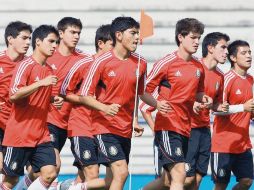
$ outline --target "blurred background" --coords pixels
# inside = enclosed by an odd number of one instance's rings
[[[217,31],[228,34],[232,40],[240,39],[248,41],[251,47],[254,47],[254,0],[193,0],[189,1],[177,0],[39,0],[0,0],[0,51],[5,50],[4,35],[4,29],[9,22],[19,20],[31,24],[34,28],[42,24],[50,24],[55,25],[62,17],[69,16],[80,18],[84,26],[81,34],[81,38],[78,47],[86,53],[95,54],[94,38],[96,29],[101,25],[110,23],[116,16],[130,16],[139,21],[140,17],[140,10],[144,9],[146,13],[152,17],[154,22],[154,35],[144,41],[142,48],[138,48],[137,52],[148,60],[148,71],[150,70],[154,62],[177,48],[174,39],[174,31],[177,20],[187,17],[193,17],[198,19],[205,24],[205,32],[203,36],[208,33]],[[133,139],[133,146],[132,151],[133,155],[132,164],[132,173],[139,176],[148,176],[149,179],[145,178],[140,178],[140,180],[148,181],[153,179],[154,170],[153,163],[153,151],[152,147],[153,139],[151,131],[140,116],[138,121],[145,129],[143,137]],[[76,170],[72,165],[73,158],[70,149],[70,144],[68,140],[62,152],[62,166],[61,175],[75,174]],[[230,67],[229,62],[219,66],[224,72],[228,71]],[[201,58],[201,47],[195,55]],[[203,185],[200,189],[210,189],[207,185]],[[251,135],[253,140],[254,132],[253,127],[251,127]],[[249,71],[254,75],[253,66]],[[102,167],[101,171],[103,174],[106,170]],[[31,47],[28,53],[31,54]],[[134,187],[131,189],[136,189],[139,187]]]

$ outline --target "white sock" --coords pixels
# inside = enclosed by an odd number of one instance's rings
[[[27,190],[27,189],[32,183],[32,182],[28,176],[29,175],[25,175],[18,183],[16,186],[16,190]]]
[[[0,177],[0,183],[4,182],[3,181],[4,176],[1,172]]]
[[[70,186],[68,190],[87,190],[86,183],[85,181],[85,183],[81,183],[73,184]]]
[[[49,188],[47,189],[50,190],[57,190],[58,180],[58,176],[51,184]]]
[[[41,177],[38,177],[28,188],[27,190],[46,190],[48,189],[50,184],[47,184],[46,181],[45,183]]]

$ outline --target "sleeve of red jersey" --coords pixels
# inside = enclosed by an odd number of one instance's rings
[[[220,82],[218,91],[216,96],[214,102],[223,103],[223,98],[224,84],[224,78],[222,77]]]
[[[145,113],[150,113],[156,110],[157,109],[149,105],[144,103],[145,102],[142,102],[139,107],[140,111],[147,112]]]
[[[139,78],[138,90],[138,94],[140,95],[143,95],[145,90],[146,75],[147,65],[148,64],[144,63],[142,68],[140,80]]]
[[[102,63],[98,61],[94,61],[91,65],[89,69],[88,68],[88,72],[84,75],[82,84],[80,89],[78,93],[78,95],[85,96],[94,96],[96,89],[97,85],[99,82],[101,75],[103,65]]]
[[[146,82],[146,86],[145,91],[149,93],[153,93],[155,90],[159,85],[162,80],[167,79],[167,64],[162,65],[158,63],[156,63],[151,71],[148,76]]]
[[[34,62],[24,61],[22,62],[16,66],[13,72],[13,75],[11,80],[9,93],[10,95],[11,96],[16,93],[19,89],[25,86],[27,86],[27,82],[29,75],[30,71],[30,67],[29,66]]]
[[[200,69],[201,73],[198,87],[198,92],[197,90],[198,94],[200,92],[204,92],[205,88],[204,85],[205,73],[203,67],[200,67]]]
[[[231,79],[228,83],[227,77],[226,79],[224,75],[223,84],[224,82],[223,87],[222,100],[223,102],[228,101],[228,97],[230,92],[230,88],[232,87],[230,87],[232,84],[231,80],[232,81]]]

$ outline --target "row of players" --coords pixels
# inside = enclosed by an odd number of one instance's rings
[[[252,183],[253,173],[253,164],[248,130],[253,109],[252,94],[253,79],[247,72],[251,65],[251,54],[249,44],[244,41],[234,41],[228,46],[229,36],[218,32],[208,34],[204,39],[202,47],[203,57],[201,61],[191,56],[197,51],[200,38],[204,31],[204,25],[196,19],[187,18],[177,21],[175,37],[178,49],[155,63],[146,80],[146,60],[135,53],[139,39],[139,23],[130,17],[118,17],[112,21],[111,25],[103,26],[97,30],[95,42],[97,54],[93,56],[82,53],[75,48],[79,40],[82,25],[80,19],[65,16],[57,25],[58,31],[52,26],[42,25],[35,29],[32,35],[33,54],[28,57],[24,56],[30,45],[31,26],[21,22],[13,22],[7,26],[5,34],[7,50],[1,53],[0,91],[1,95],[1,117],[3,164],[1,189],[11,189],[17,184],[19,177],[24,174],[24,166],[27,166],[28,174],[17,185],[16,189],[57,189],[56,177],[60,169],[60,153],[68,136],[71,141],[71,149],[75,159],[74,164],[78,169],[78,176],[68,189],[103,189],[122,190],[128,174],[128,164],[131,145],[132,127],[133,121],[136,136],[140,136],[144,130],[137,123],[137,119],[132,114],[134,109],[136,88],[136,72],[139,62],[138,95],[148,105],[158,109],[153,130],[155,134],[155,146],[158,153],[158,163],[164,168],[162,176],[143,189],[184,189],[186,174],[185,169],[190,169],[187,173],[186,188],[197,189],[202,178],[206,173],[210,151],[209,109],[216,111],[216,115],[212,144],[212,171],[216,189],[225,189],[229,181],[231,169],[239,182],[233,189],[248,189]],[[227,55],[233,68],[223,77],[215,65],[226,61]],[[98,179],[99,168],[98,163],[107,166],[105,179]],[[158,99],[154,98],[151,93],[158,93]]]

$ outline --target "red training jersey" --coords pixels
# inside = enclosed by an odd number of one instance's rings
[[[12,105],[9,99],[9,89],[13,71],[17,63],[13,61],[7,56],[6,51],[2,51],[4,52],[0,52],[0,102],[4,102],[5,103],[1,106],[2,108],[0,111],[0,128],[3,130],[5,130],[6,123],[10,115],[11,107]]]
[[[229,115],[223,116],[215,116],[212,138],[212,147],[211,151],[213,152],[234,153],[239,154],[244,152],[252,147],[250,139],[249,130],[251,116],[251,112],[240,112],[242,113],[237,113]],[[253,84],[253,77],[247,74],[245,77],[238,75],[234,70],[230,70],[229,72],[224,75],[224,88],[223,99],[232,105],[243,104],[250,99],[253,98],[253,94],[252,90]]]
[[[91,126],[91,109],[83,105],[74,104],[70,113],[70,116],[68,122],[68,137],[83,136],[89,137],[93,137],[93,129]],[[61,94],[66,95],[72,94],[76,94],[79,89],[84,77],[88,70],[90,65],[93,63],[93,57],[86,57],[78,61],[73,65],[63,82],[61,89]]]
[[[65,78],[67,74],[75,63],[79,60],[85,57],[89,56],[89,55],[82,53],[78,50],[75,50],[71,55],[65,56],[64,56],[56,49],[55,53],[49,59],[48,57],[48,61],[49,65],[53,68],[54,73],[58,78],[58,80],[57,85],[53,86],[53,95],[59,95],[60,93],[60,89]],[[56,126],[62,129],[66,129],[67,130],[69,116],[72,106],[69,102],[64,102],[64,103],[61,109],[56,108],[53,104],[51,106],[50,104],[50,109],[47,122]]]
[[[203,66],[205,74],[204,84],[205,88],[205,94],[212,98],[213,99],[213,103],[222,103],[223,86],[224,80],[224,76],[217,66],[215,70],[209,70],[203,62]],[[191,128],[195,128],[206,127],[210,128],[210,110],[208,109],[204,109],[200,111],[199,114],[195,114],[192,110],[191,119]]]
[[[146,92],[152,93],[155,89],[159,85],[162,80],[167,80],[171,86],[171,88],[168,94],[165,98],[169,103],[172,109],[168,114],[164,115],[159,112],[156,114],[155,125],[155,131],[167,130],[168,131],[173,131],[182,135],[189,137],[190,133],[190,113],[192,109],[193,104],[196,98],[196,94],[199,92],[204,92],[204,72],[203,68],[201,64],[197,59],[193,58],[189,61],[186,61],[180,58],[177,54],[177,52],[175,52],[166,56],[154,64],[154,66],[149,75],[147,81]]]
[[[5,132],[3,143],[4,146],[23,147],[34,147],[42,143],[50,141],[49,133],[48,129],[46,125],[48,110],[50,102],[50,98],[52,93],[52,86],[45,87],[41,87],[30,95],[14,103],[13,102],[10,118],[7,122]],[[31,56],[19,63],[14,69],[10,87],[10,96],[14,94],[21,88],[32,84],[53,74],[51,67],[47,64],[43,66],[37,63]]]
[[[116,57],[112,50],[98,57],[91,66],[90,70],[88,72],[83,84],[81,88],[81,96],[94,96],[98,85],[99,81],[102,81],[105,86],[105,90],[97,97],[98,101],[109,105],[113,103],[121,105],[118,113],[114,117],[106,115],[106,114],[100,111],[92,110],[92,125],[95,130],[95,134],[101,134],[110,133],[121,136],[127,138],[131,138],[132,134],[132,126],[135,96],[136,84],[136,71],[137,71],[139,55],[132,53],[129,58],[125,60],[121,60]],[[146,70],[146,62],[141,56],[140,63],[140,67],[138,89],[138,94],[144,94],[144,86]]]

